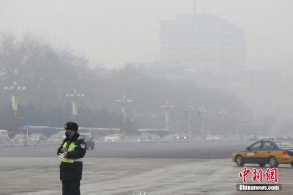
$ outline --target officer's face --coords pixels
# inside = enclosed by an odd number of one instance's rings
[[[66,130],[66,131],[69,135],[70,140],[73,136],[74,136],[75,132],[76,131],[70,130]]]

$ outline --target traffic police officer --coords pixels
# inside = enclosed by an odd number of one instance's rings
[[[82,174],[83,164],[81,160],[84,156],[86,152],[86,145],[83,139],[80,138],[78,132],[78,127],[77,123],[73,122],[67,122],[64,127],[66,131],[65,133],[66,137],[60,147],[58,148],[57,153],[61,161],[60,168],[60,179],[62,182],[62,195],[80,195],[80,181],[82,178]]]

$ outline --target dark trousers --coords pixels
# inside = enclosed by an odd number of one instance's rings
[[[62,195],[80,195],[80,180],[76,181],[62,181]]]

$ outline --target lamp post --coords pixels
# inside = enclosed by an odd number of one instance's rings
[[[166,128],[169,132],[170,128],[169,120],[170,116],[170,108],[174,108],[174,105],[170,105],[167,101],[165,105],[162,105],[159,107],[164,108],[165,108],[165,122]]]
[[[10,92],[12,104],[12,108],[14,112],[15,116],[17,114],[18,108],[18,93],[19,95],[20,91],[22,91],[26,90],[26,87],[17,86],[16,81],[14,81],[12,86],[8,87],[4,87],[4,90],[8,90]]]
[[[200,134],[204,133],[204,118],[205,114],[207,111],[206,107],[203,105],[201,105],[198,110],[198,116],[201,117],[201,125]]]
[[[224,134],[224,120],[226,113],[225,109],[222,107],[218,112],[218,113],[221,117],[221,124],[222,122],[221,127],[221,133]]]
[[[75,91],[71,94],[66,94],[66,97],[70,98],[72,101],[72,113],[73,117],[76,117],[78,113],[78,103],[79,99],[85,96],[86,95],[77,93],[76,89],[73,90]]]
[[[190,137],[191,134],[191,111],[195,110],[194,109],[194,106],[189,102],[186,106],[185,111],[185,116],[187,117],[188,129],[188,133]]]
[[[237,120],[236,123],[236,138],[239,139],[240,138],[239,133],[240,118],[242,115],[240,111],[238,111],[233,114],[235,115]]]
[[[18,96],[20,92],[26,90],[26,87],[22,86],[22,87],[17,85],[16,82],[17,81],[14,81],[12,86],[8,87],[6,86],[5,85],[4,90],[8,90],[11,96],[12,108],[12,109],[14,113],[14,117],[13,121],[16,127],[18,126],[17,118],[18,106]],[[26,144],[28,139],[28,134],[27,133]]]
[[[133,101],[129,99],[126,99],[125,95],[124,97],[123,95],[121,99],[118,99],[115,101],[121,103],[122,121],[123,123],[123,132],[125,135],[126,125],[126,109],[127,103],[129,103]]]

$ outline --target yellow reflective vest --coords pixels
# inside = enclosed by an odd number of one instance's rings
[[[77,161],[81,161],[81,159],[74,159],[66,157],[63,157],[62,160],[62,162],[68,163],[72,163]],[[68,152],[73,151],[75,150],[76,146],[75,142],[71,142],[68,148]],[[66,141],[63,145],[63,149],[64,148],[67,146],[67,142]]]

